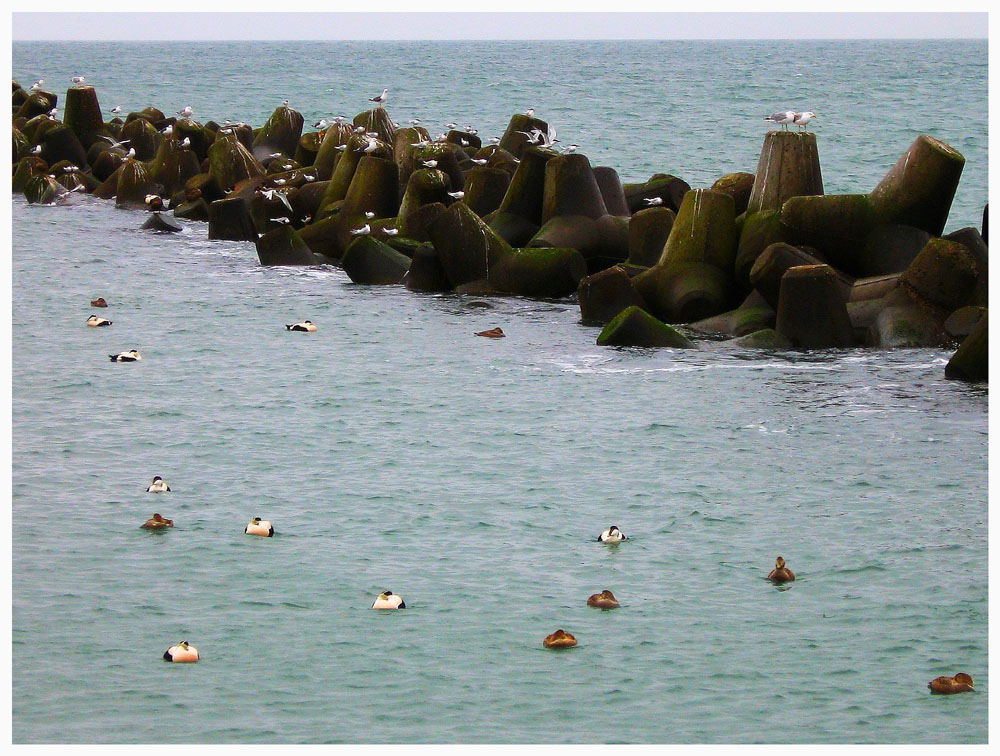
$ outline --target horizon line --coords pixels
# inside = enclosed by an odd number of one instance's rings
[[[215,42],[271,42],[275,43],[296,42],[407,42],[411,41],[434,42],[512,42],[535,41],[560,42],[578,41],[589,42],[623,42],[693,41],[708,42],[741,42],[774,41],[792,42],[881,41],[887,42],[920,41],[988,41],[989,37],[950,36],[946,37],[817,37],[813,38],[791,37],[748,37],[744,38],[708,37],[603,37],[599,38],[579,37],[556,38],[552,37],[490,38],[485,37],[446,39],[427,37],[397,38],[392,39],[378,38],[355,38],[321,39],[297,38],[281,39],[267,38],[191,39],[126,38],[118,39],[69,39],[65,38],[41,39],[12,39],[12,43],[91,42],[160,42],[168,43]]]

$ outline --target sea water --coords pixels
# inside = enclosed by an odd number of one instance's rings
[[[358,287],[337,268],[262,268],[251,243],[208,241],[206,224],[188,221],[176,236],[140,232],[146,214],[83,196],[67,206],[32,207],[13,196],[13,475],[13,737],[15,742],[682,742],[985,742],[987,737],[987,388],[943,379],[950,349],[756,353],[705,340],[698,350],[601,349],[574,301],[417,294],[398,286]],[[41,76],[61,96],[76,72],[96,86],[103,108],[194,108],[196,120],[242,119],[257,126],[286,97],[307,119],[356,114],[385,86],[395,121],[418,117],[436,134],[451,120],[499,136],[512,114],[532,107],[596,165],[611,165],[629,182],[666,171],[704,188],[726,172],[755,170],[768,112],[813,109],[826,192],[867,192],[921,132],[943,139],[968,159],[946,230],[979,224],[987,196],[986,41],[866,42],[14,43],[13,73],[25,86]],[[974,676],[977,694],[931,697],[926,681],[961,671]],[[201,649],[197,665],[167,665],[161,653],[183,639]],[[563,653],[545,650],[540,641],[559,627],[576,635],[580,645]],[[406,611],[371,612],[371,601],[385,588],[404,596]],[[780,553],[799,579],[781,588],[764,580]],[[609,587],[623,606],[608,613],[585,606],[586,597]],[[242,534],[254,515],[274,522],[273,540]],[[176,522],[167,533],[137,527],[155,511]],[[613,523],[630,536],[616,547],[594,540]],[[107,356],[134,347],[144,361],[112,365]],[[172,493],[144,493],[154,474],[164,476]],[[289,333],[284,324],[309,318],[317,333]],[[115,321],[109,329],[83,326],[93,312]],[[500,326],[506,339],[476,339],[474,332]],[[87,307],[99,295],[108,310]]]

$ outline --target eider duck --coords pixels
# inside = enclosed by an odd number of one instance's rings
[[[94,327],[104,327],[112,325],[112,321],[105,319],[95,315],[93,315],[88,318],[86,322],[87,326]]]
[[[264,537],[273,537],[274,533],[274,529],[270,521],[263,520],[259,517],[254,517],[246,527],[244,532],[247,534]]]
[[[109,355],[110,360],[113,362],[128,362],[141,361],[142,357],[137,350],[134,349],[123,352],[116,355]]]
[[[560,628],[544,639],[543,644],[546,648],[569,648],[577,645],[577,641],[573,635],[565,632]]]
[[[390,591],[386,590],[378,596],[372,606],[372,609],[384,609],[388,610],[395,609],[405,609],[406,607],[404,600],[401,596],[394,594]]]
[[[103,297],[99,297],[99,298],[90,302],[91,307],[96,307],[105,308],[109,306],[106,301]]]
[[[293,324],[286,324],[286,328],[288,331],[309,332],[313,332],[317,331],[317,328],[309,319],[302,322]]]
[[[164,518],[158,513],[153,513],[155,514],[140,527],[146,529],[157,530],[167,528],[172,528],[174,525],[172,520]]]
[[[488,330],[476,333],[475,335],[483,337],[492,338],[501,338],[506,337],[501,328],[497,327]]]
[[[163,657],[165,661],[177,663],[191,663],[199,661],[200,655],[197,649],[183,640],[180,644],[170,647],[164,652]]]
[[[768,575],[768,579],[774,582],[779,583],[789,582],[795,580],[795,576],[793,572],[785,566],[785,560],[780,555],[776,559],[776,565],[774,570]]]
[[[959,673],[952,677],[940,676],[929,682],[927,687],[935,694],[954,694],[964,692],[975,692],[972,677],[964,673]]]
[[[610,590],[606,589],[598,594],[594,594],[589,597],[587,601],[588,606],[596,607],[603,610],[607,610],[619,608],[620,604]]]
[[[612,525],[606,530],[601,533],[597,540],[604,543],[619,543],[624,540],[627,540],[627,536],[616,526]]]
[[[163,492],[170,492],[171,489],[160,476],[154,476],[150,486],[147,487],[146,492],[160,493]]]

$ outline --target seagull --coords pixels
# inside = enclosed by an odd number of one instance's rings
[[[382,90],[381,94],[369,99],[371,101],[376,103],[380,108],[387,101],[388,97],[388,91],[390,91],[386,88]]]
[[[477,165],[482,166],[486,165],[489,161],[486,159],[472,159],[471,163],[472,162]]]
[[[79,85],[85,83],[85,77],[80,75],[75,75],[77,76],[72,77],[71,81],[75,84]]]
[[[51,119],[56,120],[58,116],[58,108],[53,108],[48,111],[46,115]]]
[[[463,198],[465,194],[464,191],[456,191],[454,192],[448,192],[448,195],[457,200]]]
[[[115,106],[117,107],[112,108],[109,112],[116,114],[120,114],[122,111],[122,109],[120,105]]]
[[[63,172],[69,174],[77,171],[80,169],[76,165],[70,164],[62,168]]]
[[[282,106],[286,107],[289,105],[289,101],[290,100],[286,99],[282,101]]]
[[[279,178],[273,180],[274,185],[278,186],[282,186],[285,185],[286,181],[287,180]]]
[[[267,158],[272,159],[277,159],[281,157],[283,153],[279,152],[275,152],[277,153],[272,153],[267,156]]]
[[[412,126],[416,126],[420,124],[421,120],[418,118],[414,118],[409,121],[409,122]]]
[[[460,139],[460,142],[461,146],[465,147],[469,146],[469,141],[468,141],[464,139]]]
[[[329,122],[324,118],[319,121],[312,126],[315,128],[320,129],[324,129],[329,126]]]
[[[178,115],[184,118],[190,118],[193,114],[193,110],[191,106],[186,106],[181,111],[177,111],[176,115]]]
[[[787,125],[795,120],[796,114],[794,111],[780,111],[766,117],[762,120],[769,122],[782,125],[786,131],[787,129]]]
[[[44,79],[39,79],[32,84],[30,88],[31,91],[39,91],[44,83]]]
[[[119,148],[131,141],[126,139],[127,140],[117,141],[110,137],[102,135],[98,135],[98,138],[108,141],[111,144],[112,148]]]
[[[525,113],[529,118],[534,117],[535,112],[533,108],[528,108]]]
[[[365,214],[366,219],[370,219],[374,218],[376,214],[375,213],[370,211],[367,211],[363,214]]]
[[[411,146],[418,147],[425,147],[430,145],[431,143],[428,139],[418,141],[417,143],[411,143],[410,147]]]
[[[489,139],[490,143],[495,145],[499,143],[501,141],[500,137],[494,136]]]
[[[795,113],[794,116],[793,123],[801,129],[807,130],[808,123],[813,119],[818,117],[817,114],[812,111],[806,111],[801,113]]]
[[[375,139],[371,139],[366,145],[363,150],[364,153],[369,154],[373,152],[378,149],[378,141]]]
[[[31,154],[36,155],[37,155],[41,154],[42,150],[42,146],[41,145],[37,145],[31,150]]]
[[[436,168],[438,164],[438,160],[427,160],[423,162],[424,166],[431,169]]]
[[[446,123],[446,128],[450,129],[452,130],[457,128],[457,124],[455,123],[448,123],[447,125]]]
[[[171,136],[173,133],[173,127],[172,125],[168,125],[163,129],[161,133],[162,133],[166,136]]]
[[[519,131],[515,132],[517,133],[525,135],[527,140],[529,144],[535,144],[539,142],[541,138],[541,131],[536,129],[531,132]]]
[[[363,126],[359,126],[355,128],[354,127],[353,133],[359,134],[367,132],[366,131],[366,130]]]
[[[663,197],[654,197],[650,198],[645,198],[644,201],[647,206],[655,206],[662,205],[663,201]]]
[[[470,127],[466,127],[467,133],[468,133],[472,135],[476,135],[478,134],[478,130]]]
[[[561,140],[556,139],[556,129],[550,125],[545,135],[541,135],[540,129],[539,131],[538,129],[543,146],[550,147]]]
[[[397,228],[391,228],[387,227],[382,230],[388,236],[395,236],[399,233]]]
[[[334,122],[338,125],[342,124],[346,119],[346,117],[344,116],[338,116],[334,118]]]
[[[366,235],[370,233],[371,229],[369,225],[365,223],[365,225],[358,229],[351,229],[350,233],[355,236]]]
[[[277,191],[276,189],[270,189],[261,191],[262,196],[269,200],[279,199],[290,212],[294,212],[292,207],[285,193]]]
[[[186,149],[190,148],[191,144],[190,137],[186,137],[182,140],[181,145],[180,145],[182,149]]]
[[[565,154],[569,154],[574,152],[578,149],[578,145],[576,144],[571,144],[565,148],[564,153]]]
[[[344,145],[340,145],[333,147],[338,151],[343,151],[347,149],[347,144],[342,144]]]

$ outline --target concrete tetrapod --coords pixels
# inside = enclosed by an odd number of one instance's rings
[[[316,265],[317,261],[313,254],[291,226],[284,225],[261,236],[256,242],[256,246],[260,263],[262,265]]]
[[[784,131],[771,131],[766,134],[746,209],[748,215],[767,210],[781,210],[787,200],[797,196],[823,194],[823,184],[815,133]]]
[[[733,198],[729,195],[709,190],[692,190],[686,194],[672,226],[659,263],[634,278],[633,283],[650,307],[652,313],[668,322],[691,322],[724,312],[732,307],[733,288],[732,273],[736,249],[736,235]]]
[[[787,269],[782,278],[776,319],[775,330],[790,341],[796,349],[848,348],[854,346],[853,332],[840,286],[835,272],[829,265],[806,265]]]
[[[944,228],[966,159],[954,148],[928,135],[920,135],[911,145],[870,194],[872,208],[882,223],[911,225],[924,230],[933,236],[940,236]]]
[[[665,207],[652,207],[637,212],[632,215],[628,225],[629,245],[628,264],[650,268],[658,263],[676,217],[675,211]]]
[[[965,338],[946,366],[945,373],[945,378],[973,382],[984,381],[988,380],[988,313],[984,313],[969,336]]]
[[[633,285],[625,269],[620,266],[613,266],[604,270],[581,279],[578,289],[578,300],[581,312],[581,319],[584,323],[605,324],[609,322],[620,312],[630,306],[637,306],[645,310],[647,305]]]
[[[597,340],[599,346],[624,346],[686,348],[696,348],[695,344],[668,325],[658,320],[638,306],[631,306],[621,312],[605,326]]]
[[[400,283],[410,267],[411,259],[367,234],[354,240],[347,248],[342,259],[342,267],[353,283],[373,285],[388,285]]]
[[[280,151],[287,156],[294,155],[303,130],[304,119],[301,113],[285,105],[281,105],[275,109],[269,118],[257,132],[253,142],[255,156],[259,147],[264,154]]]
[[[208,239],[215,240],[257,241],[258,236],[246,202],[238,197],[215,200],[209,204],[209,218]]]

